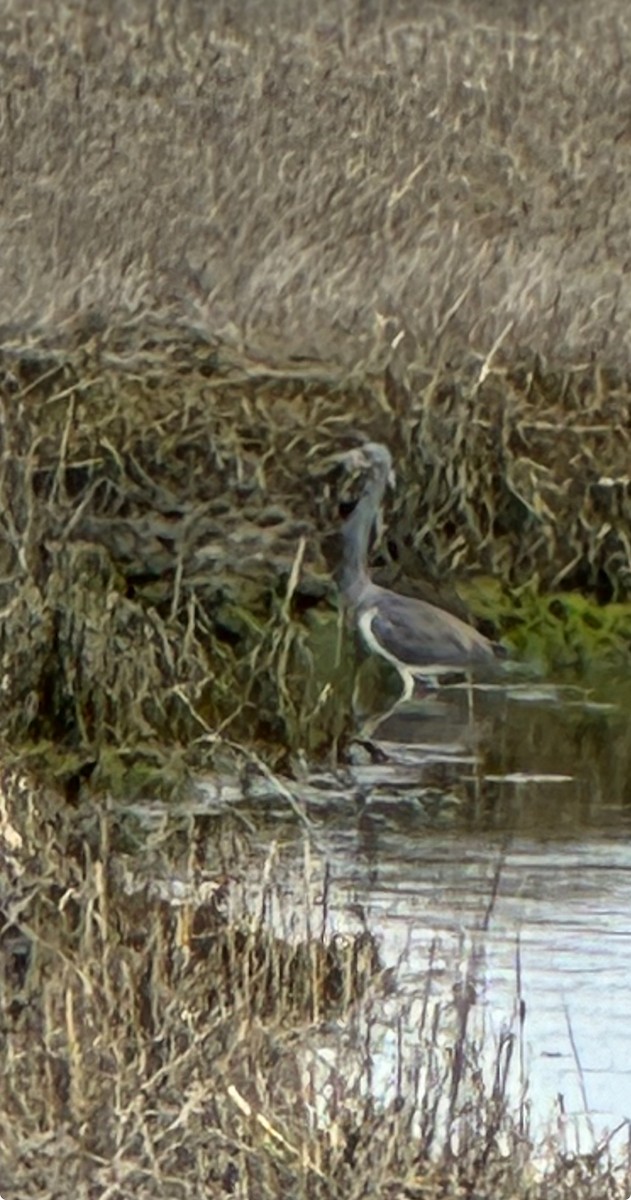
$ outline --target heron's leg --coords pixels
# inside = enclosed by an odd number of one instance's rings
[[[408,702],[412,696],[414,691],[416,680],[415,674],[409,670],[397,668],[403,687],[401,693],[385,712],[377,714],[367,720],[361,727],[360,736],[368,738],[383,724],[389,719],[400,706]]]
[[[467,671],[465,678],[466,682],[467,704],[468,717],[470,727],[474,724],[475,717],[474,708],[474,694],[473,677],[471,671]]]
[[[386,711],[374,715],[366,720],[363,724],[359,732],[359,736],[363,738],[371,738],[375,731],[390,718],[399,706],[402,698],[398,698]]]
[[[405,669],[399,669],[399,673],[403,686],[402,691],[396,702],[396,706],[406,703],[410,700],[414,692],[416,677],[412,671]]]

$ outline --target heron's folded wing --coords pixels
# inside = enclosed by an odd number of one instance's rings
[[[376,589],[368,609],[371,615],[370,630],[373,639],[391,657],[406,665],[420,667],[438,664],[453,667],[492,662],[495,658],[494,646],[476,630],[458,618],[428,603],[382,589]]]

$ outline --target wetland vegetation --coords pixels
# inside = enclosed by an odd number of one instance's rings
[[[508,1072],[520,1025],[501,1039],[490,1075],[471,1029],[472,993],[446,1004],[427,987],[415,1058],[388,1100],[374,1089],[371,1027],[398,982],[365,918],[341,935],[328,908],[328,868],[313,827],[338,781],[365,823],[372,753],[353,740],[357,658],[332,581],[340,516],[353,501],[353,485],[334,459],[364,436],[389,445],[398,473],[372,563],[378,580],[467,612],[542,676],[594,691],[517,729],[536,756],[523,763],[498,735],[465,776],[426,758],[412,766],[420,827],[494,814],[495,783],[529,767],[555,768],[556,739],[600,799],[605,701],[616,701],[614,794],[627,804],[631,574],[629,452],[630,357],[628,58],[631,25],[624,0],[571,3],[304,3],[234,3],[41,3],[32,11],[8,0],[1,16],[3,208],[0,217],[0,860],[3,875],[0,1191],[5,1200],[323,1197],[626,1197],[629,1164],[603,1146],[584,1157],[554,1144],[535,1154],[524,1103],[509,1101]],[[277,835],[259,836],[274,804],[303,836],[304,923],[291,922]],[[390,685],[361,666],[365,706],[379,706]],[[493,709],[484,719],[497,733],[511,721]],[[347,1048],[362,1049],[349,1072]]]

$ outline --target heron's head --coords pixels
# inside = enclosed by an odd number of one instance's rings
[[[371,470],[385,478],[390,487],[395,487],[395,476],[391,453],[385,445],[377,442],[368,442],[352,453],[358,454],[358,469]]]
[[[331,454],[325,461],[329,469],[333,464],[343,468],[346,478],[340,489],[342,493],[346,492],[348,485],[355,486],[358,479],[368,486],[372,482],[382,489],[388,486],[395,488],[395,476],[390,452],[386,446],[377,442],[367,442],[351,449]],[[346,504],[346,499],[343,495],[342,503]]]

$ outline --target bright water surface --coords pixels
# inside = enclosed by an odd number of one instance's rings
[[[353,765],[334,772],[313,774],[291,789],[314,828],[313,852],[330,867],[329,928],[358,929],[358,914],[378,936],[384,964],[396,967],[397,992],[385,1002],[382,1044],[376,1060],[377,1081],[387,1095],[395,1071],[397,1019],[412,1047],[415,1036],[415,999],[423,994],[433,944],[447,998],[474,952],[475,1009],[489,1045],[525,1002],[522,1046],[535,1132],[541,1133],[551,1120],[564,1132],[568,1149],[593,1149],[595,1136],[631,1116],[631,722],[628,706],[615,703],[623,686],[610,679],[596,688],[544,685],[469,691],[449,688],[392,717],[368,745],[356,744]],[[266,812],[262,831],[286,844],[282,860],[287,861],[286,797],[265,795],[265,783],[259,798]],[[286,874],[286,894],[299,904],[303,877],[302,843],[295,837],[295,863]]]

